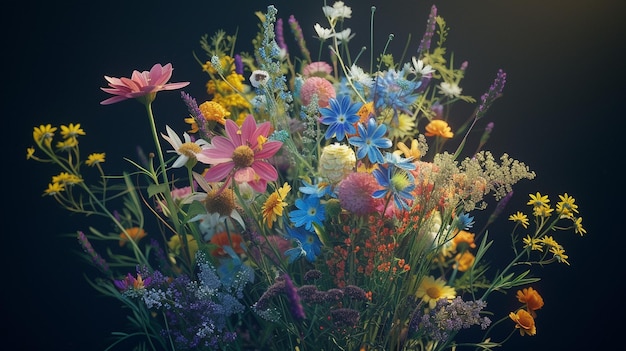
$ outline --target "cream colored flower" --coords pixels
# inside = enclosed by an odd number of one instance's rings
[[[356,156],[353,150],[348,146],[343,144],[335,143],[323,148],[320,159],[319,170],[321,176],[326,177],[331,183],[335,184],[342,180],[346,176],[353,171],[356,164]]]

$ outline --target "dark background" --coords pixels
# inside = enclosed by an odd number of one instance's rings
[[[399,56],[404,46],[407,33],[413,33],[413,51],[423,33],[430,6],[434,3],[451,28],[448,43],[456,62],[469,61],[463,92],[479,97],[491,83],[499,67],[509,74],[504,97],[498,100],[486,118],[497,126],[487,147],[497,155],[504,152],[527,163],[537,174],[536,180],[519,184],[509,209],[523,208],[529,193],[549,194],[554,205],[564,191],[576,198],[588,234],[583,239],[572,233],[555,233],[555,237],[565,248],[572,266],[552,265],[536,271],[543,279],[537,286],[546,301],[537,321],[538,333],[535,337],[515,337],[503,350],[529,350],[607,349],[621,338],[623,267],[624,184],[617,169],[623,164],[623,139],[624,56],[625,2],[620,0],[548,1],[449,0],[445,1],[353,0],[346,3],[353,8],[353,18],[346,23],[356,32],[354,49],[368,44],[370,5],[377,6],[375,25],[377,36],[374,52],[379,53],[389,32],[397,35],[389,50]],[[2,257],[3,280],[0,316],[4,322],[2,342],[19,350],[102,350],[111,331],[124,329],[124,316],[115,303],[99,296],[86,284],[83,274],[93,274],[76,254],[77,243],[61,235],[86,228],[88,222],[81,217],[69,215],[41,194],[54,172],[43,164],[25,160],[26,148],[32,145],[32,128],[41,124],[81,123],[88,136],[81,139],[82,150],[107,151],[107,164],[113,172],[122,168],[122,157],[134,157],[133,145],[151,145],[143,106],[131,101],[108,106],[98,105],[107,96],[98,89],[106,84],[102,75],[129,76],[133,69],[147,70],[155,63],[172,63],[175,68],[172,81],[191,81],[185,90],[200,101],[206,98],[204,87],[206,80],[192,53],[203,54],[198,41],[202,35],[221,28],[232,34],[239,25],[239,50],[248,50],[258,22],[253,12],[274,3],[285,22],[291,13],[300,21],[312,52],[317,48],[312,27],[315,22],[326,24],[321,11],[322,1],[117,1],[16,2],[2,13],[5,64],[2,103],[6,132],[2,140],[8,158],[2,172],[7,196],[3,212],[5,226]],[[161,93],[153,106],[162,131],[166,122],[176,130],[185,128],[182,118],[187,114],[177,92]]]

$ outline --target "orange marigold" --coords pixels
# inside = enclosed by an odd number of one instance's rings
[[[517,291],[517,298],[521,303],[525,303],[531,315],[534,317],[536,316],[535,311],[543,307],[544,303],[542,296],[535,290],[531,287],[527,288]]]
[[[519,309],[516,313],[510,312],[509,316],[516,324],[515,328],[520,329],[520,333],[522,336],[527,335],[532,336],[536,334],[536,328],[534,319],[530,313],[523,309]]]

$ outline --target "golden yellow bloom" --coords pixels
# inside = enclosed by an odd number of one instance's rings
[[[518,290],[516,295],[519,302],[526,304],[526,306],[530,314],[534,317],[537,315],[534,311],[542,308],[544,304],[544,301],[541,295],[535,290],[531,287],[527,288],[520,290]]]
[[[575,199],[566,193],[563,195],[558,195],[561,201],[557,203],[556,208],[557,213],[561,215],[569,217],[574,215],[573,214],[578,212],[578,205],[575,204]]]
[[[203,103],[198,107],[207,121],[214,121],[219,123],[223,125],[225,124],[225,117],[229,117],[231,113],[227,110],[220,104],[214,101],[208,101]]]
[[[290,185],[285,182],[283,186],[271,194],[265,202],[262,207],[262,211],[263,219],[271,230],[273,224],[277,219],[277,217],[282,216],[284,208],[289,204],[284,201],[288,194],[291,189]]]
[[[529,223],[528,216],[519,211],[518,211],[514,214],[509,216],[509,220],[513,221],[522,225],[525,229],[528,227]]]
[[[445,138],[451,138],[455,135],[451,131],[451,129],[446,121],[438,119],[434,119],[425,127],[426,131],[425,136],[439,136]]]
[[[461,230],[457,232],[455,236],[452,240],[456,246],[461,252],[461,249],[459,249],[459,245],[463,245],[466,247],[462,249],[464,250],[467,248],[476,248],[476,245],[474,240],[475,234],[468,232],[464,230]]]
[[[129,241],[129,237],[135,242],[137,242],[146,236],[147,236],[147,234],[144,229],[137,227],[133,227],[131,228],[127,228],[124,230],[126,231],[119,234],[120,239],[119,242],[119,246],[122,247]]]
[[[543,251],[543,247],[538,239],[531,238],[528,234],[524,239],[523,237],[524,248],[530,247],[532,251],[533,250],[539,251],[541,252]]]
[[[82,182],[82,180],[79,176],[65,172],[62,172],[57,175],[52,177],[52,182],[55,183],[60,183],[66,185],[73,185]]]
[[[65,185],[61,183],[56,182],[48,185],[48,188],[44,191],[45,195],[55,195],[63,191],[65,191]]]
[[[60,132],[64,139],[72,138],[76,138],[80,135],[86,135],[86,133],[81,129],[80,124],[81,123],[75,124],[71,123],[67,126],[63,125],[61,127],[61,132]]]
[[[530,313],[523,309],[519,309],[516,313],[510,312],[509,316],[516,324],[515,328],[520,329],[520,335],[527,335],[532,336],[536,334],[536,328],[534,319]]]
[[[538,207],[534,207],[533,210],[533,215],[537,217],[542,217],[546,218],[550,217],[554,209],[553,209],[548,206],[540,206]]]
[[[74,137],[70,137],[62,141],[57,142],[56,147],[58,150],[63,151],[68,151],[78,145],[78,140]]]
[[[85,162],[85,164],[89,166],[93,166],[97,164],[105,162],[105,153],[93,153],[91,154],[90,154]]]
[[[456,292],[453,287],[447,286],[442,278],[438,278],[436,279],[432,276],[425,276],[422,280],[416,292],[416,298],[422,298],[423,301],[428,304],[431,309],[435,307],[437,300],[445,298],[450,300],[456,298]]]
[[[393,138],[402,139],[413,134],[413,129],[415,126],[415,116],[404,113],[399,113],[396,119],[392,118],[388,125],[389,138]]]
[[[34,127],[33,136],[34,141],[39,144],[42,142],[46,142],[46,145],[50,145],[52,139],[54,135],[54,133],[57,129],[56,127],[52,127],[50,123],[46,125],[41,125],[38,127]]]
[[[587,230],[582,227],[582,217],[579,217],[574,220],[574,229],[575,233],[582,235],[586,234]]]
[[[530,199],[527,204],[527,205],[531,205],[535,208],[539,207],[550,206],[548,205],[550,201],[547,195],[543,196],[538,192],[534,195],[529,193]]]
[[[405,143],[400,141],[396,144],[397,150],[393,152],[398,155],[402,155],[403,154],[405,158],[412,158],[413,161],[421,159],[422,153],[419,147],[419,143],[417,139],[411,139],[411,148],[407,147]]]
[[[550,248],[549,252],[551,252],[556,260],[560,262],[565,264],[570,265],[568,261],[567,262],[568,255],[565,254],[565,250],[560,246],[555,246]]]

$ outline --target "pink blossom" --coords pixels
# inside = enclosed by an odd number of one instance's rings
[[[278,177],[278,171],[266,159],[271,157],[283,146],[281,141],[267,141],[267,137],[271,127],[269,121],[257,125],[253,116],[249,115],[242,124],[241,128],[232,120],[226,120],[225,128],[226,136],[215,136],[211,141],[212,147],[202,151],[211,167],[205,172],[205,179],[209,182],[218,182],[226,179],[226,185],[234,178],[237,183],[248,183],[256,192],[264,192],[268,181],[275,181]]]
[[[341,206],[345,209],[357,215],[367,215],[376,212],[383,203],[381,199],[376,199],[372,197],[373,191],[380,189],[380,187],[371,173],[360,172],[351,173],[338,184],[337,189],[337,193]]]
[[[116,96],[107,99],[101,102],[102,106],[115,103],[128,99],[135,98],[142,98],[149,102],[153,101],[157,92],[164,90],[175,90],[187,86],[190,82],[167,83],[171,77],[173,69],[170,62],[164,66],[156,64],[152,67],[150,71],[146,71],[140,72],[136,70],[133,71],[131,78],[124,77],[120,78],[105,76],[104,77],[108,82],[109,88],[100,88],[106,92]]]
[[[332,67],[327,63],[323,61],[317,61],[309,64],[304,67],[302,73],[304,77],[317,76],[324,77],[332,72]]]
[[[309,105],[314,95],[317,95],[318,101],[318,106],[322,108],[329,106],[329,99],[337,97],[336,96],[335,88],[334,88],[331,82],[324,78],[314,76],[306,79],[303,84],[300,91],[301,98],[304,105]]]

